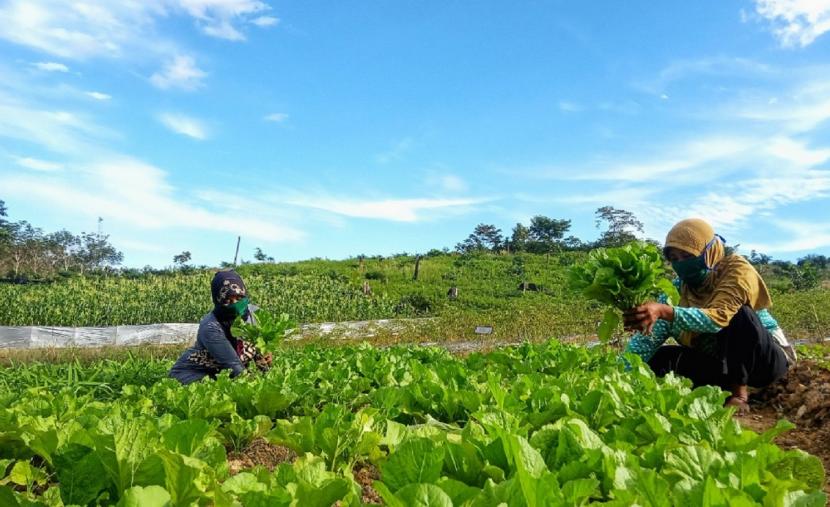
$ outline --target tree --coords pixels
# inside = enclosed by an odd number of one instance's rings
[[[76,253],[80,246],[80,239],[68,231],[62,228],[62,230],[48,234],[45,239],[46,241],[52,268],[53,270],[67,272],[72,268],[73,255]]]
[[[108,241],[109,236],[96,233],[82,233],[80,236],[80,246],[75,256],[82,275],[86,271],[99,269],[120,264],[123,259],[123,254],[117,250]]]
[[[809,254],[804,257],[797,260],[797,265],[802,266],[806,264],[810,264],[816,267],[822,269],[826,268],[830,262],[827,256],[818,254]]]
[[[766,265],[770,263],[772,259],[772,257],[768,255],[758,252],[753,249],[750,253],[749,262],[755,265]]]
[[[273,262],[274,258],[269,256],[265,253],[264,253],[260,247],[256,247],[254,255],[254,259],[259,262],[266,262],[264,261]]]
[[[8,231],[7,208],[4,201],[0,199],[0,241],[7,239],[9,233]]]
[[[561,249],[561,241],[565,234],[570,228],[571,224],[571,220],[565,219],[555,219],[540,215],[537,215],[531,218],[530,224],[528,230],[528,235],[530,240],[526,245],[526,250],[533,253],[550,253]]]
[[[174,256],[173,259],[174,264],[175,264],[181,268],[184,268],[187,262],[191,261],[191,252],[187,251],[184,251],[179,254]]]
[[[469,253],[477,251],[482,251],[486,250],[497,251],[502,247],[504,240],[500,230],[493,225],[480,223],[475,227],[473,233],[469,235],[467,239],[457,245],[456,250],[463,253]]]
[[[624,244],[638,239],[635,232],[643,233],[643,225],[632,212],[615,208],[611,206],[604,206],[596,210],[596,227],[600,228],[603,222],[607,223],[607,228],[601,235],[597,242],[597,246],[606,247],[611,247],[620,246]]]
[[[529,229],[521,223],[517,223],[512,230],[511,238],[509,242],[510,248],[515,252],[525,251],[529,240]]]

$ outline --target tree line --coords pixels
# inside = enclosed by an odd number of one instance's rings
[[[97,233],[85,232],[76,235],[64,229],[48,233],[24,220],[16,221],[9,221],[7,208],[4,201],[0,200],[0,277],[16,281],[53,278],[62,274],[84,274],[110,269],[120,264],[123,260],[123,254],[110,244],[109,236]]]
[[[637,233],[643,234],[643,225],[632,212],[610,206],[604,206],[597,209],[595,213],[596,228],[604,228],[597,241],[587,242],[568,234],[571,227],[571,219],[559,219],[538,215],[532,217],[527,225],[520,223],[515,224],[509,236],[502,234],[502,230],[491,224],[478,224],[467,238],[456,245],[455,250],[460,253],[493,252],[523,252],[543,254],[563,251],[586,250],[598,247],[610,247],[619,246],[637,239]]]

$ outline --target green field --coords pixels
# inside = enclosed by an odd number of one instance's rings
[[[394,506],[521,506],[605,504],[610,505],[824,505],[824,471],[818,459],[798,450],[783,450],[770,442],[787,424],[760,435],[741,428],[722,403],[726,395],[716,388],[690,390],[686,381],[674,378],[658,379],[634,357],[631,370],[614,354],[548,342],[459,357],[437,348],[303,347],[281,350],[270,373],[232,380],[225,377],[184,387],[164,376],[170,361],[139,359],[78,364],[30,364],[0,370],[0,505],[245,506],[266,505],[329,506],[333,504],[356,506],[378,501]],[[255,442],[281,451],[285,461],[271,471],[254,463],[239,469],[233,460]]]
[[[405,317],[438,317],[438,321],[425,327],[410,339],[437,340],[471,339],[475,325],[494,325],[494,339],[539,339],[593,334],[602,309],[566,288],[566,269],[585,254],[576,252],[553,255],[438,255],[421,259],[418,280],[413,280],[415,258],[407,256],[336,261],[314,260],[292,263],[246,265],[239,268],[256,303],[274,312],[286,312],[299,322],[345,321]],[[197,322],[210,308],[209,284],[212,271],[138,277],[77,277],[46,284],[0,285],[0,297],[9,302],[0,314],[0,325],[95,326],[168,322]],[[830,290],[824,288],[796,291],[771,278],[774,302],[773,312],[789,337],[806,339],[830,336]],[[523,281],[535,284],[540,291],[518,290]],[[447,292],[453,286],[458,288],[457,300],[448,299]],[[371,296],[363,293],[364,282],[371,288]]]

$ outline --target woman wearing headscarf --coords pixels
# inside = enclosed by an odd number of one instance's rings
[[[769,310],[772,303],[765,283],[752,265],[741,255],[726,255],[723,239],[702,219],[686,219],[677,224],[668,232],[663,253],[679,278],[674,281],[680,292],[680,301],[673,307],[664,295],[659,302],[650,302],[626,312],[624,316],[626,328],[636,330],[625,351],[640,355],[659,377],[671,372],[689,378],[695,386],[714,385],[732,392],[726,403],[744,411],[748,409],[748,386],[763,387],[783,376],[795,359],[795,354]],[[679,345],[662,345],[671,336]]]
[[[254,321],[249,302],[247,289],[241,277],[233,270],[216,272],[211,284],[211,291],[214,308],[200,320],[195,345],[187,349],[169,371],[169,376],[178,380],[183,384],[188,384],[208,376],[214,378],[223,369],[229,370],[232,378],[242,373],[252,360],[260,370],[267,370],[271,361],[270,354],[263,357],[253,345],[234,337],[231,332],[231,326],[238,317],[250,323]]]

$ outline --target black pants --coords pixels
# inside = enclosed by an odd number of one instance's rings
[[[657,376],[662,376],[671,371],[678,375],[689,378],[695,386],[712,385],[727,389],[735,385],[747,385],[755,387],[764,387],[781,377],[787,372],[788,364],[784,353],[761,323],[756,313],[749,306],[744,305],[731,320],[728,326],[717,332],[717,357],[696,349],[680,346],[661,346],[648,363]]]

